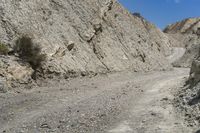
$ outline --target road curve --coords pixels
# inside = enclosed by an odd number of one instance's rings
[[[175,113],[172,103],[173,99],[172,91],[181,85],[189,74],[189,69],[177,68],[171,71],[152,72],[146,73],[122,72],[113,74],[101,75],[91,78],[77,78],[70,81],[61,80],[59,81],[49,81],[45,87],[37,87],[28,91],[17,91],[18,93],[11,93],[0,94],[0,132],[9,133],[44,133],[50,133],[54,132],[59,133],[173,133],[185,133],[192,132],[184,124],[182,119]],[[171,63],[177,60],[184,54],[185,50],[182,48],[173,48],[173,54],[167,58]]]
[[[185,48],[177,47],[173,47],[172,49],[171,47],[172,53],[172,54],[166,58],[168,59],[170,63],[173,63],[179,59],[183,56],[186,50]]]
[[[185,126],[184,125],[184,120],[177,116],[177,115],[174,111],[173,105],[171,104],[173,100],[172,90],[178,88],[176,87],[180,87],[184,80],[184,77],[187,77],[188,73],[188,69],[182,70],[184,69],[175,69],[174,71],[166,73],[163,76],[163,73],[160,73],[161,75],[157,77],[152,77],[152,79],[148,81],[145,81],[145,85],[141,87],[144,91],[142,95],[137,99],[132,99],[133,101],[130,107],[130,110],[126,117],[122,116],[120,122],[119,122],[109,130],[109,133],[188,133],[192,131]]]
[[[172,104],[171,103],[173,96],[171,93],[171,89],[179,87],[184,78],[188,76],[189,70],[179,68],[172,71],[154,72],[145,73],[141,74],[137,73],[126,72],[104,75],[100,75],[93,78],[80,78],[69,81],[55,81],[49,82],[49,86],[34,88],[33,90],[16,94],[14,93],[0,94],[0,132],[13,133],[23,132],[28,133],[52,132],[61,133],[140,133],[170,133],[174,132],[179,133],[188,133],[188,129],[184,125],[182,120],[174,113]]]

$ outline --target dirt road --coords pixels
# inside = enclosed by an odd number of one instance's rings
[[[177,88],[186,76],[187,78],[189,70],[179,68],[172,71],[160,72],[154,72],[142,74],[126,72],[106,75],[102,75],[92,78],[85,78],[75,79],[68,82],[64,81],[49,83],[48,87],[36,88],[31,91],[24,92],[19,94],[12,93],[2,94],[0,96],[0,131],[13,133],[14,132],[28,132],[32,133],[39,132],[71,132],[69,133],[77,132],[96,133],[100,132],[117,133],[170,133],[174,132],[179,133],[188,133],[188,129],[184,127],[183,121],[175,113],[171,101],[174,97],[171,93],[172,89]]]
[[[0,94],[0,132],[11,133],[43,133],[47,132],[64,133],[188,133],[193,132],[185,126],[184,122],[176,112],[172,105],[173,96],[172,93],[178,87],[182,86],[184,80],[189,74],[189,69],[177,68],[173,70],[169,71],[142,73],[135,73],[130,71],[98,76],[91,78],[78,78],[68,81],[61,80],[59,81],[51,81],[44,87],[40,87],[24,92]]]
[[[181,58],[184,54],[186,50],[185,48],[176,47],[172,47],[174,48],[171,48],[172,52],[172,54],[166,58],[168,59],[170,63],[172,63]]]

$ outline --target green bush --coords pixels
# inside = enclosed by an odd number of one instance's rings
[[[8,47],[4,44],[0,43],[0,55],[7,55],[9,51]]]
[[[32,39],[31,38],[27,36],[24,36],[20,38],[16,41],[16,44],[14,48],[14,50],[17,54],[18,52],[19,57],[23,60],[29,63],[34,70],[35,70],[41,67],[42,62],[46,60],[46,55],[41,53],[41,47],[38,45],[33,43]]]

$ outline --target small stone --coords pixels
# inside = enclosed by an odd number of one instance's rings
[[[154,112],[151,113],[152,116],[156,116],[156,113]]]
[[[170,100],[166,97],[161,100],[162,101],[166,101]]]
[[[68,46],[67,47],[67,48],[70,52],[74,47],[75,46],[74,42],[70,42]]]
[[[147,120],[142,120],[142,123],[145,123],[146,121]]]
[[[43,124],[39,127],[42,128],[46,128],[51,129],[51,127],[46,123]]]

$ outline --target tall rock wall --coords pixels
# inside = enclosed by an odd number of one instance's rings
[[[170,25],[164,29],[164,31],[169,37],[175,39],[173,40],[177,40],[178,43],[174,43],[173,46],[180,47],[185,47],[186,49],[186,51],[183,57],[179,60],[174,63],[174,66],[183,67],[191,67],[192,63],[194,59],[198,58],[199,54],[200,40],[200,18],[189,18],[182,21]]]
[[[86,74],[93,73],[98,73],[114,71],[120,71],[128,69],[138,71],[161,70],[171,67],[165,57],[165,56],[170,54],[170,41],[167,36],[153,25],[141,18],[134,16],[125,9],[115,0],[36,0],[2,0],[0,3],[0,41],[3,43],[9,45],[12,49],[15,42],[21,35],[26,34],[32,36],[34,42],[42,46],[42,52],[47,55],[47,60],[44,64],[43,69],[44,75],[62,75],[66,76],[70,74],[78,74],[82,73]]]

